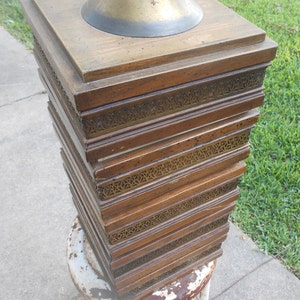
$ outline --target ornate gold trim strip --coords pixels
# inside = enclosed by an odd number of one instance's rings
[[[154,251],[123,266],[113,272],[114,277],[118,277],[130,271],[135,268],[148,262],[166,253],[187,243],[192,240],[213,230],[227,223],[229,217],[227,216],[213,222],[178,239]]]
[[[59,99],[64,108],[68,110],[72,118],[83,131],[87,138],[136,124],[168,114],[170,114],[225,97],[234,95],[238,93],[261,87],[265,74],[265,67],[240,73],[220,79],[212,79],[211,81],[202,83],[195,86],[191,86],[178,90],[160,95],[152,96],[143,101],[137,101],[124,105],[110,109],[103,110],[95,115],[82,117],[77,113],[66,92],[37,40],[35,38],[35,50],[47,66],[51,76],[59,92],[61,99]]]
[[[132,175],[123,177],[119,179],[114,179],[108,183],[101,184],[101,181],[98,186],[98,190],[102,199],[105,200],[143,185],[167,175],[201,162],[205,160],[238,148],[247,143],[249,139],[250,130],[246,131],[225,139],[219,140],[208,145],[200,147],[194,150],[145,169]]]
[[[98,133],[108,132],[124,127],[139,123],[190,108],[215,100],[234,95],[238,93],[261,87],[265,74],[265,68],[258,69],[203,83],[167,93],[150,97],[143,101],[135,102],[125,105],[102,111],[91,117],[87,116],[82,119],[83,129],[87,135],[95,135]]]
[[[37,58],[41,57],[42,59],[41,63],[43,63],[47,68],[50,74],[51,78],[55,85],[55,87],[59,93],[59,95],[58,99],[66,114],[67,115],[66,109],[69,112],[72,118],[82,130],[84,130],[81,117],[79,116],[74,107],[68,95],[61,82],[57,76],[45,53],[35,37],[34,38],[34,50],[36,53]]]
[[[220,250],[222,244],[218,244],[218,245],[213,246],[200,254],[185,262],[179,266],[171,270],[167,273],[162,275],[159,277],[144,284],[144,285],[133,290],[124,298],[127,300],[132,299],[132,295],[136,294],[140,291],[144,290],[157,282],[159,282],[164,278],[173,274],[174,274],[181,269],[187,266],[194,264],[194,263],[204,259],[205,257],[207,261],[202,261],[202,265],[204,265],[208,263],[213,260],[210,256],[219,250]],[[219,255],[217,256],[220,256],[220,252]],[[216,259],[217,257],[213,258]]]
[[[120,230],[109,235],[108,237],[110,244],[115,244],[125,240],[156,226],[157,225],[162,223],[188,211],[212,200],[233,190],[237,187],[237,183],[236,181],[228,183],[219,187],[209,191],[203,194],[197,195],[187,200],[165,210],[146,219],[139,222],[132,226],[128,226]]]
[[[53,104],[51,100],[48,103],[49,108],[49,112],[52,117],[54,124],[54,128],[58,135],[60,142],[62,148],[65,153],[66,156],[69,157],[69,161],[72,158],[79,167],[79,168],[89,179],[91,186],[97,195],[98,196],[99,196],[96,184],[88,170],[82,158],[78,152],[69,134],[64,125],[60,119],[59,115]],[[65,142],[65,147],[64,144],[63,139]],[[71,155],[70,155],[66,153],[71,153]],[[96,199],[99,200],[99,198]]]

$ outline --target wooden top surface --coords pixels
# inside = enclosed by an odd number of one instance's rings
[[[81,16],[80,10],[85,0],[33,0],[62,44],[72,63],[77,70],[84,82],[88,82],[147,68],[184,59],[228,49],[245,46],[262,42],[265,38],[265,32],[216,1],[212,0],[199,0],[204,14],[203,19],[198,26],[184,33],[167,37],[153,38],[134,38],[119,36],[107,33],[94,28],[85,22]]]

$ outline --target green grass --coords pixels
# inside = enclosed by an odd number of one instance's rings
[[[261,109],[261,118],[250,137],[252,152],[247,162],[248,169],[240,184],[241,190],[241,196],[236,209],[232,216],[233,221],[239,225],[267,254],[278,257],[296,276],[300,277],[300,25],[300,0],[222,0],[223,3],[230,7],[250,21],[265,30],[270,38],[276,41],[279,45],[277,56],[272,65],[268,70],[264,84],[266,97],[264,105]]]
[[[300,90],[299,86],[300,82],[300,0],[222,0],[222,2],[233,9],[241,15],[266,31],[268,35],[279,44],[277,56],[272,65],[268,70],[264,84],[266,96],[264,105],[261,109],[261,119],[251,135],[252,153],[247,161],[248,169],[240,184],[241,190],[241,197],[232,218],[259,246],[266,253],[277,257],[293,272],[300,278]],[[29,28],[25,22],[17,0],[0,0],[0,22],[8,31],[29,48],[32,48],[32,38]]]
[[[29,27],[26,22],[21,9],[19,2],[16,0],[0,0],[0,26],[3,26],[9,32],[18,40],[24,44],[28,49],[33,49],[33,41],[31,32]]]

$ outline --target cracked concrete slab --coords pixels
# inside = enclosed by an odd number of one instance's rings
[[[0,225],[2,229],[1,236],[0,259],[0,276],[1,280],[0,299],[34,299],[38,300],[43,299],[81,299],[69,276],[66,258],[66,242],[72,222],[76,214],[69,191],[67,178],[63,169],[59,151],[60,145],[52,127],[50,118],[47,109],[47,95],[38,95],[29,97],[24,101],[15,103],[0,108],[0,124],[1,129],[0,144],[0,162],[2,177],[0,184],[1,194],[1,210]]]
[[[0,27],[0,71],[0,107],[2,106],[26,97],[44,92],[45,90],[39,79],[37,71],[37,65],[31,52],[27,50],[23,45],[18,42],[8,33],[4,29]]]
[[[278,299],[299,300],[300,296],[299,279],[285,269],[280,262],[274,259],[269,259],[268,261],[257,268],[246,276],[235,282],[227,289],[223,291],[218,295],[211,297],[211,300],[254,300],[271,300]]]
[[[258,250],[256,244],[241,231],[235,226],[232,223],[230,227],[229,237],[223,244],[223,256],[219,259],[216,267],[216,271],[212,279],[212,286],[211,297],[217,295],[230,286],[234,282],[235,282],[250,272],[270,259],[270,258]],[[218,284],[222,281],[222,285]]]
[[[239,229],[235,225],[231,224],[228,238],[223,244],[223,256],[218,260],[216,270],[212,277],[211,292],[211,300],[263,300],[285,299],[300,299],[300,281],[276,260],[271,257],[266,255],[259,250],[256,244]]]

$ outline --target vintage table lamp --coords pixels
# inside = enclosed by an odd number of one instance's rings
[[[61,140],[64,165],[70,179],[72,196],[78,212],[79,223],[82,227],[98,263],[111,287],[113,297],[123,299],[152,299],[153,292],[186,276],[198,268],[213,261],[221,255],[221,245],[228,231],[228,217],[239,195],[238,180],[245,170],[244,160],[249,154],[249,135],[259,116],[257,108],[262,104],[264,96],[262,85],[266,69],[275,55],[277,45],[261,30],[215,0],[51,0],[21,0],[35,38],[35,55],[40,67],[40,75],[49,93],[49,108],[57,134]]]

